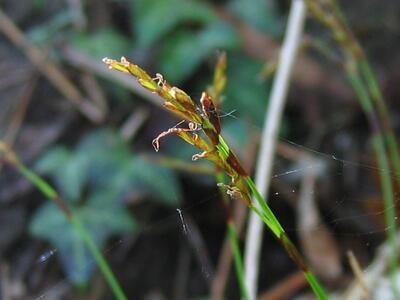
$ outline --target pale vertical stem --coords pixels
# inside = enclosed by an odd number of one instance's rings
[[[282,48],[275,78],[273,84],[268,108],[266,112],[264,125],[258,157],[255,179],[258,191],[265,197],[268,192],[272,168],[272,164],[274,151],[288,88],[289,82],[303,29],[305,20],[306,12],[305,5],[303,0],[293,0],[291,7],[285,36]],[[257,294],[258,268],[262,236],[263,223],[256,213],[251,212],[247,230],[245,250],[245,278],[251,300],[255,300]]]

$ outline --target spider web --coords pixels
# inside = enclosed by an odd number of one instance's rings
[[[295,198],[299,198],[300,178],[311,169],[318,170],[317,178],[322,177],[326,180],[337,177],[342,178],[345,171],[350,169],[364,173],[369,177],[372,173],[379,177],[379,172],[390,172],[378,168],[374,165],[361,162],[342,159],[334,153],[326,153],[305,146],[281,137],[280,141],[314,158],[311,163],[305,160],[300,166],[293,163],[283,166],[284,171],[278,171],[271,176],[272,186],[268,199],[269,203],[274,207],[277,202],[284,201],[289,193]],[[338,199],[329,202],[329,208],[324,210],[321,214],[322,225],[327,225],[333,237],[338,240],[343,237],[352,238],[359,238],[363,240],[366,248],[370,246],[370,240],[383,240],[386,232],[389,228],[376,223],[374,219],[383,219],[387,208],[382,207],[370,212],[363,212],[362,205],[366,202],[361,195],[349,195],[345,194]],[[149,224],[143,225],[139,231],[135,233],[137,239],[143,235],[149,234],[173,223],[174,230],[180,233],[186,240],[195,239],[191,222],[187,223],[187,218],[201,207],[213,201],[220,201],[221,196],[216,188],[215,191],[202,199],[195,202],[189,203],[171,210],[165,215]],[[63,290],[71,288],[67,277],[44,289],[35,299],[53,299],[58,292],[62,294]],[[44,264],[52,263],[59,250],[55,248],[49,248],[37,257],[34,268]],[[123,237],[115,241],[111,242],[109,247],[103,251],[104,256],[109,257],[126,243],[132,243],[128,238]],[[205,280],[212,280],[212,273],[209,269],[208,262],[203,262],[198,266]],[[286,224],[284,219],[283,226],[290,236],[297,236],[301,231],[294,225]],[[360,190],[367,189],[376,193],[376,198],[380,197],[379,183],[374,186],[369,185],[359,186]],[[278,190],[273,186],[276,180],[287,182],[284,190]],[[192,240],[191,245],[196,245],[192,247],[192,252],[201,252],[203,246],[197,246]],[[95,264],[94,260],[86,262],[81,268],[88,268]],[[274,211],[280,221],[283,211],[279,209]],[[239,119],[233,115],[233,111],[221,116]],[[344,216],[340,212],[349,210],[348,205],[352,206],[352,211]],[[396,192],[395,197],[395,206],[399,202],[400,198]],[[398,176],[391,173],[392,180],[397,180]],[[314,194],[317,205],[320,197]],[[278,162],[274,163],[275,170],[278,166]],[[317,182],[314,189],[318,189]],[[316,193],[313,189],[310,193]],[[353,224],[359,224],[358,228]],[[295,211],[295,207],[290,207]],[[318,226],[314,230],[319,230]]]

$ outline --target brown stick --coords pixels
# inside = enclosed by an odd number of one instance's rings
[[[142,107],[139,107],[132,113],[124,123],[121,128],[120,131],[121,135],[126,141],[130,141],[136,134],[140,128],[145,122],[149,116],[150,112],[146,108]]]
[[[349,261],[351,267],[356,279],[360,286],[364,296],[364,299],[369,300],[371,300],[371,297],[370,292],[365,280],[363,270],[362,270],[358,261],[354,254],[350,249],[347,253],[347,254]]]
[[[82,85],[85,92],[92,101],[93,101],[104,116],[107,115],[107,114],[109,110],[106,98],[106,96],[102,87],[94,75],[89,73],[83,73],[81,77]]]
[[[49,61],[41,49],[29,42],[23,33],[0,8],[0,30],[16,47],[20,48],[32,63],[34,65],[38,68],[40,72],[44,74],[51,83],[69,100],[73,103],[76,108],[93,122],[99,122],[102,120],[103,116],[99,110],[89,102],[84,100],[84,98],[81,93],[66,76],[54,62]]]
[[[4,137],[4,141],[11,147],[12,147],[23,122],[27,109],[32,98],[32,95],[36,86],[37,81],[38,77],[38,74],[35,74],[30,81],[26,83],[22,90],[20,95],[17,100],[18,106],[15,113],[13,115]]]
[[[270,290],[263,293],[258,299],[261,300],[276,300],[285,299],[300,289],[306,286],[306,280],[301,272],[298,272],[291,275],[276,286]]]
[[[63,50],[64,59],[70,64],[77,68],[88,71],[118,83],[140,96],[149,101],[157,106],[162,106],[163,100],[159,96],[152,93],[142,87],[131,75],[118,72],[112,72],[105,66],[103,62],[94,59],[85,54],[74,49],[66,46]]]

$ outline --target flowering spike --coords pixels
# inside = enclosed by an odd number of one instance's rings
[[[313,274],[308,270],[301,257],[288,238],[285,232],[273,213],[263,198],[258,192],[254,183],[244,170],[235,156],[220,134],[221,130],[220,120],[215,104],[207,93],[203,93],[200,101],[201,107],[197,107],[189,96],[183,91],[168,84],[161,74],[156,74],[156,77],[152,79],[147,73],[136,65],[130,63],[123,57],[120,62],[105,58],[103,61],[111,67],[124,72],[128,72],[137,78],[142,86],[151,91],[156,93],[165,100],[164,106],[189,122],[188,128],[180,128],[174,127],[158,135],[152,142],[155,151],[159,151],[160,145],[160,139],[171,134],[176,134],[188,143],[201,149],[202,153],[193,155],[192,159],[195,160],[205,158],[215,164],[217,168],[225,171],[231,178],[231,185],[227,186],[227,192],[232,198],[242,200],[261,217],[268,226],[271,231],[282,243],[289,254],[305,274],[312,287],[316,286],[321,290],[320,294],[324,295],[323,291]],[[220,99],[220,94],[225,84],[224,73],[225,63],[223,58],[222,58],[216,80],[220,82],[215,83],[215,92],[216,100]],[[254,195],[261,209],[258,209],[251,201],[251,195]],[[196,134],[197,130],[202,130],[208,139],[202,138],[205,136]],[[324,299],[327,297],[323,297],[319,299]]]
[[[195,108],[194,102],[193,101],[189,95],[187,94],[182,90],[176,87],[172,87],[170,91],[170,93],[173,97],[178,102],[187,109],[194,110]]]
[[[126,58],[122,56],[120,60],[120,61],[108,58],[103,58],[103,62],[109,66],[109,68],[112,68],[122,72],[129,73],[136,77],[142,85],[151,90],[154,91],[156,90],[158,86],[156,82],[142,69],[137,65],[130,63]]]
[[[129,73],[129,72],[124,64],[121,62],[116,61],[116,60],[105,57],[102,61],[107,65],[109,69],[114,69],[122,72]],[[124,57],[121,58],[121,59],[122,60]]]
[[[213,84],[208,89],[209,94],[210,94],[213,99],[216,106],[218,106],[222,103],[221,98],[222,93],[225,88],[227,80],[226,75],[227,59],[226,54],[227,53],[223,52],[219,55],[218,59],[217,64],[215,68],[213,80]]]
[[[196,161],[203,158],[207,158],[209,153],[210,152],[205,151],[203,152],[198,154],[194,154],[192,157],[192,161]]]
[[[193,132],[197,131],[197,125],[193,123],[189,123],[189,128],[181,128],[173,127],[159,134],[152,142],[152,144],[156,152],[158,152],[159,151],[160,139],[169,135],[174,134],[178,135],[180,137],[190,144],[196,146],[200,144],[201,142],[197,134]]]
[[[206,115],[210,122],[213,126],[217,135],[219,135],[221,131],[220,120],[219,116],[216,110],[216,108],[211,98],[207,93],[203,92],[200,101],[202,106],[202,110],[205,115]]]

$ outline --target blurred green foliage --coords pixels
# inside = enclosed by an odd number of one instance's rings
[[[236,110],[235,115],[241,118],[252,120],[252,124],[261,127],[263,120],[268,99],[268,91],[269,85],[258,78],[259,73],[261,72],[262,66],[259,61],[256,60],[243,55],[231,54],[228,58],[228,67],[227,72],[228,80],[223,105],[224,111],[228,111]]]
[[[73,23],[73,16],[70,11],[66,10],[68,11],[63,11],[57,14],[48,20],[43,24],[34,27],[29,30],[28,34],[29,39],[37,44],[48,43],[53,39],[55,39],[60,32],[67,30],[69,26]]]
[[[76,285],[84,285],[90,278],[96,266],[95,262],[80,236],[64,215],[56,205],[50,202],[47,202],[36,211],[30,225],[30,230],[33,235],[49,241],[57,250],[60,260],[69,280]],[[83,223],[99,248],[103,248],[108,238],[113,235],[133,232],[136,227],[134,220],[123,206],[117,204],[115,195],[97,193],[89,196],[85,204],[74,208],[73,212]]]
[[[189,77],[200,65],[208,56],[218,49],[226,49],[224,50],[239,48],[241,42],[232,28],[226,23],[217,21],[209,24],[201,30],[196,32],[186,29],[182,29],[166,40],[163,46],[160,62],[160,70],[170,82],[178,83]]]
[[[35,28],[31,38],[43,41],[46,37],[54,37],[55,31],[59,36],[61,31],[74,47],[91,56],[101,60],[104,56],[118,58],[125,55],[134,62],[136,55],[142,65],[151,64],[154,73],[159,71],[172,85],[178,85],[184,82],[194,82],[194,89],[201,91],[209,83],[203,80],[212,73],[212,64],[207,64],[209,57],[215,57],[219,50],[228,51],[228,83],[224,106],[225,111],[237,110],[236,115],[252,121],[258,126],[262,125],[263,114],[268,98],[268,85],[258,79],[263,66],[266,62],[249,56],[244,50],[240,33],[234,28],[233,24],[222,19],[217,12],[217,7],[229,12],[251,30],[279,37],[283,29],[284,20],[279,13],[277,0],[231,0],[222,2],[201,0],[117,0],[118,5],[124,8],[127,15],[113,16],[122,19],[131,27],[124,30],[118,24],[106,23],[102,26],[79,32],[72,26],[74,13],[68,10],[62,10],[49,21]],[[121,92],[114,87],[107,86],[110,93],[114,93],[115,98],[121,98]],[[39,7],[46,8],[41,0]]]
[[[228,2],[228,6],[230,10],[243,21],[249,25],[261,31],[272,34],[276,36],[281,35],[283,28],[283,24],[281,16],[279,16],[277,8],[277,1],[269,0],[233,0]]]
[[[204,78],[211,76],[212,68],[208,68],[209,72],[207,76],[199,76],[198,72],[202,67],[209,57],[215,56],[220,49],[228,52],[228,66],[227,73],[228,81],[221,114],[235,110],[235,116],[248,121],[257,127],[261,127],[263,120],[265,108],[268,102],[269,84],[260,80],[259,76],[265,61],[250,57],[245,53],[239,33],[232,24],[224,21],[216,14],[214,4],[210,1],[189,1],[183,0],[167,1],[157,0],[152,1],[142,0],[140,1],[131,1],[133,14],[132,24],[136,37],[135,44],[138,48],[150,50],[155,48],[159,53],[154,69],[162,73],[171,84],[176,85],[194,78],[194,84],[198,94],[210,83],[210,78],[204,81]],[[224,2],[223,9],[229,11],[253,30],[277,36],[282,32],[283,20],[278,11],[276,1],[270,0],[233,0]],[[245,142],[248,130],[246,122],[237,122],[235,129],[237,134],[244,133],[238,139]],[[164,22],[164,18],[169,20]]]
[[[64,200],[68,203],[72,210],[83,222],[99,248],[103,248],[108,238],[113,235],[127,233],[133,233],[136,227],[134,219],[130,214],[124,204],[124,199],[145,195],[166,205],[172,206],[178,204],[181,198],[180,185],[173,171],[169,170],[142,158],[131,151],[127,143],[121,139],[117,132],[111,129],[102,129],[88,135],[77,145],[73,151],[61,146],[49,150],[37,163],[35,168],[39,173],[50,175]],[[95,264],[77,232],[70,225],[63,213],[52,203],[46,202],[35,212],[30,225],[30,230],[33,235],[48,240],[58,251],[66,273],[71,281],[76,284],[83,284],[89,279],[95,268]]]
[[[204,25],[217,20],[217,18],[213,11],[211,6],[205,1],[186,0],[137,0],[133,1],[129,1],[132,11],[132,21],[133,31],[136,35],[137,48],[147,48],[171,33],[179,25],[187,23]]]
[[[111,28],[102,28],[92,33],[85,33],[81,32],[77,33],[72,36],[72,45],[88,55],[99,60],[105,56],[105,51],[107,51],[107,56],[114,57],[119,57],[125,53],[129,53],[131,43],[128,37],[127,37],[116,30]]]
[[[250,57],[245,53],[241,35],[232,24],[221,19],[216,11],[216,1],[194,0],[120,0],[101,5],[122,7],[128,16],[124,23],[112,22],[116,18],[125,18],[125,15],[112,16],[101,26],[92,27],[79,31],[73,25],[74,13],[68,9],[61,10],[30,32],[29,37],[35,42],[52,44],[61,37],[74,47],[94,58],[127,56],[135,61],[137,57],[141,64],[150,65],[154,72],[160,72],[172,85],[190,83],[194,98],[210,84],[214,65],[208,62],[221,50],[228,52],[227,85],[221,110],[221,116],[235,109],[234,116],[223,118],[225,135],[236,138],[236,151],[248,143],[249,132],[262,124],[264,111],[268,100],[268,84],[257,79],[265,61]],[[133,233],[137,225],[124,204],[124,199],[145,195],[166,205],[176,205],[181,198],[179,182],[173,172],[141,158],[111,129],[103,129],[84,137],[73,150],[60,145],[50,150],[37,162],[36,170],[51,177],[59,192],[85,224],[99,247],[103,247],[110,236],[126,233]],[[52,203],[46,203],[35,212],[30,227],[31,232],[36,236],[47,240],[57,248],[66,273],[74,283],[83,284],[90,278],[95,266],[79,237],[69,225],[63,214]],[[278,11],[274,0],[229,0],[218,2],[218,6],[228,11],[252,29],[277,36],[282,32],[283,20]],[[107,90],[116,100],[129,93],[113,84],[104,84]],[[181,152],[187,157],[193,155],[193,149],[181,148],[177,142],[172,145],[174,155]],[[46,0],[34,0],[37,10],[46,10]],[[130,28],[122,28],[121,24],[127,24]]]

